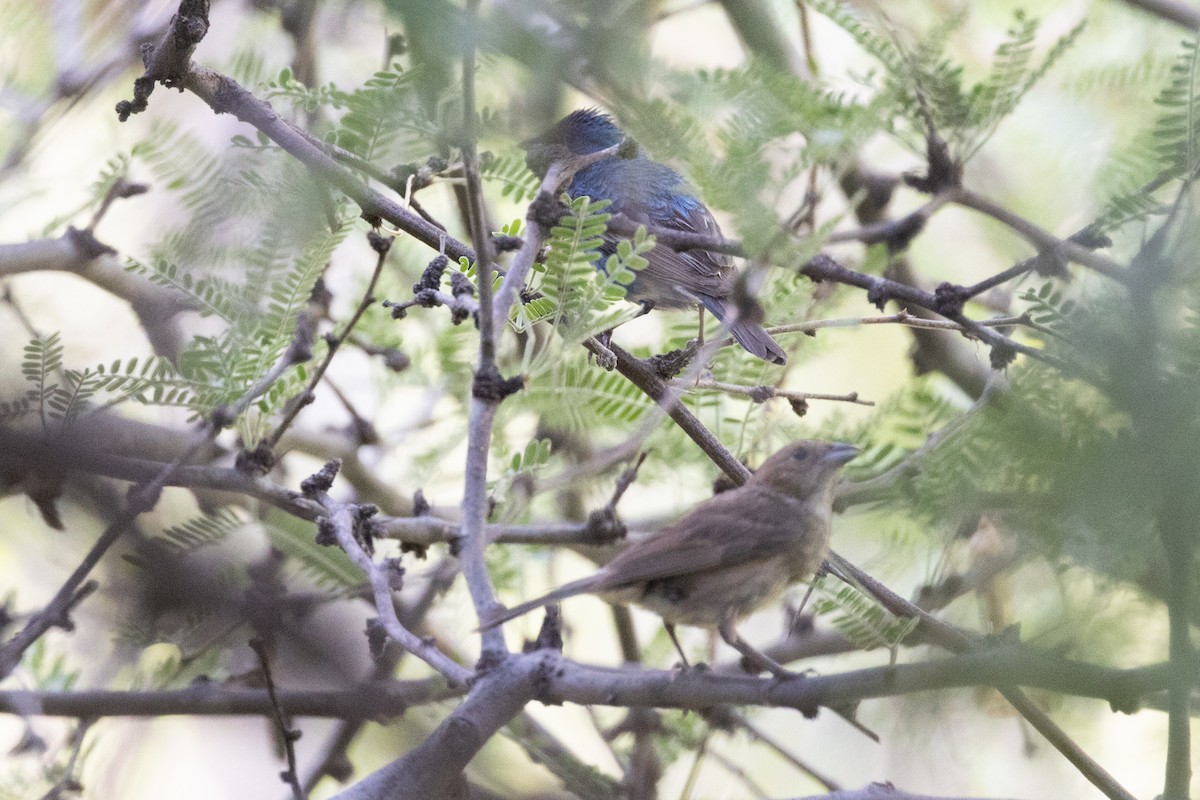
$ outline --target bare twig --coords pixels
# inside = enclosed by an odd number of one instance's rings
[[[77,776],[86,737],[95,721],[95,718],[81,718],[76,728],[70,735],[71,751],[66,765],[62,768],[61,773],[51,789],[41,796],[41,800],[57,800],[64,797],[76,796],[82,793],[83,788]]]
[[[948,192],[940,192],[915,211],[899,218],[883,220],[865,225],[855,230],[845,231],[835,231],[828,236],[825,241],[831,244],[846,242],[860,242],[868,245],[886,242],[890,243],[905,244],[922,229],[930,217],[938,210],[952,200],[952,194]]]
[[[684,388],[706,389],[751,398],[757,403],[776,397],[794,401],[820,400],[844,402],[866,406],[874,406],[875,402],[860,399],[857,392],[842,394],[804,392],[782,389],[767,385],[751,386],[738,385],[722,382],[706,377],[687,385],[677,380],[673,385]]]
[[[266,689],[237,688],[217,683],[199,683],[183,689],[138,691],[102,690],[0,691],[0,711],[14,714],[85,718],[116,717],[158,717],[170,715],[213,716],[245,715],[260,716],[272,713],[272,703]],[[349,685],[336,689],[276,690],[278,706],[288,715],[312,717],[384,719],[402,715],[410,708],[462,696],[464,690],[450,688],[440,676],[422,680],[386,681]]]
[[[305,794],[300,784],[297,768],[295,750],[295,743],[300,737],[300,732],[289,727],[286,715],[279,703],[269,661],[266,644],[261,639],[253,639],[248,643],[258,658],[272,710],[275,724],[283,747],[288,768],[281,775],[282,780],[291,788],[294,800],[304,800]]]
[[[368,308],[375,302],[374,291],[390,248],[390,240],[372,233],[367,236],[377,255],[376,264],[367,286],[354,312],[341,331],[326,338],[328,346],[324,359],[313,371],[308,383],[300,393],[289,401],[280,421],[266,441],[268,447],[274,449],[301,410],[311,399],[316,387],[323,377],[340,347],[353,330]]]
[[[1002,223],[1023,237],[1041,253],[1059,253],[1063,259],[1076,263],[1118,282],[1124,282],[1128,277],[1126,268],[1109,258],[1069,239],[1059,239],[1030,221],[970,190],[959,188],[954,191],[953,202],[984,214]]]
[[[897,324],[913,328],[933,330],[942,330],[961,333],[965,330],[959,323],[943,320],[928,319],[916,316],[903,309],[896,313],[885,315],[816,320],[772,326],[767,329],[769,333],[774,334],[797,332],[809,333],[828,328],[841,328],[888,324]],[[1031,325],[1032,321],[1026,314],[1010,316],[976,320],[976,324],[989,327],[1003,327],[1023,325]]]
[[[906,284],[848,269],[827,256],[820,255],[799,269],[800,273],[816,281],[829,280],[866,289],[868,300],[880,306],[889,300],[898,300],[932,310],[961,325],[963,329],[993,348],[998,348],[1005,354],[1020,353],[1049,364],[1064,372],[1073,373],[1069,366],[1047,353],[1016,341],[994,330],[966,317],[961,311],[961,304],[948,303],[931,294]]]
[[[368,717],[348,715],[339,720],[332,733],[327,737],[313,766],[304,779],[303,786],[307,793],[311,793],[320,779],[326,775],[344,777],[349,767],[347,751],[367,722]],[[401,622],[409,629],[418,630],[436,599],[449,589],[458,572],[456,561],[449,556],[441,560],[429,573],[427,582],[418,598],[411,603],[401,603],[398,612]],[[406,653],[401,647],[386,648],[382,655],[374,659],[370,680],[387,684]]]
[[[331,462],[315,475],[305,480],[306,494],[323,506],[327,514],[328,526],[321,529],[333,535],[340,546],[369,579],[379,623],[390,637],[406,650],[422,660],[445,677],[454,686],[466,685],[471,677],[471,672],[442,653],[431,641],[419,638],[405,627],[398,618],[393,597],[393,580],[399,577],[397,563],[390,561],[377,565],[356,538],[355,533],[370,516],[363,507],[335,501],[326,493],[337,471],[337,462]]]
[[[463,61],[463,93],[464,139],[462,150],[467,187],[468,221],[476,251],[476,282],[480,300],[479,317],[480,338],[479,351],[468,416],[467,447],[462,506],[463,516],[462,535],[458,548],[463,574],[477,614],[481,619],[498,604],[484,558],[486,540],[484,529],[488,512],[487,469],[493,423],[500,401],[522,384],[521,380],[511,383],[502,380],[495,361],[495,342],[499,334],[494,319],[507,316],[507,307],[493,306],[491,244],[485,229],[486,212],[484,208],[475,148],[475,62],[476,34],[479,0],[468,0],[467,11],[469,18]],[[482,659],[494,659],[507,650],[502,629],[482,631]]]
[[[748,772],[733,759],[725,755],[715,748],[710,748],[707,753],[708,757],[712,759],[743,784],[753,797],[766,798],[770,795]]]
[[[677,394],[656,372],[653,367],[611,342],[608,347],[616,358],[616,369],[629,380],[666,410],[666,414],[672,418],[680,427],[708,456],[714,463],[739,484],[745,481],[751,474],[697,418],[679,402]],[[594,352],[594,345],[584,342],[585,347]]]
[[[773,735],[768,733],[760,726],[748,720],[745,716],[734,712],[730,712],[728,718],[732,724],[742,728],[755,739],[773,750],[803,773],[807,775],[830,791],[836,791],[842,788],[839,783],[797,756]]]
[[[302,133],[276,114],[267,103],[257,98],[233,79],[191,62],[191,54],[208,30],[208,0],[182,0],[179,10],[157,45],[148,46],[145,55],[146,72],[134,83],[134,100],[118,103],[117,112],[121,121],[148,108],[148,99],[156,83],[160,82],[169,87],[186,88],[219,113],[229,113],[253,126],[306,166],[316,175],[341,191],[359,206],[364,217],[370,220],[382,218],[430,247],[456,259],[462,257],[475,260],[475,251],[416,213],[376,191],[342,168],[334,159]]]

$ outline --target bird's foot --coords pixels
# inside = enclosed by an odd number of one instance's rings
[[[765,671],[771,673],[775,680],[805,677],[804,674],[789,670],[773,660],[765,656],[760,660],[744,655],[740,660],[739,665],[744,672],[755,675],[759,674]]]
[[[671,667],[672,679],[686,674],[701,675],[707,674],[711,672],[711,667],[707,664],[703,662],[692,664],[686,661],[678,661]]]

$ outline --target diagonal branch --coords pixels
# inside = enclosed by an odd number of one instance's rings
[[[217,113],[228,113],[250,124],[311,170],[315,175],[338,189],[358,205],[364,218],[371,220],[383,219],[432,248],[455,259],[465,257],[475,261],[474,250],[424,218],[372,188],[341,166],[309,137],[276,114],[269,104],[258,98],[231,78],[191,62],[192,52],[208,30],[208,0],[182,0],[179,10],[161,40],[155,45],[144,45],[146,72],[135,81],[134,100],[118,103],[117,112],[123,122],[132,114],[146,110],[154,85],[160,82],[171,88],[187,89],[204,101]]]

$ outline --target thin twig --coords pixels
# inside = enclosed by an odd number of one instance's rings
[[[963,326],[958,323],[947,320],[936,320],[917,317],[903,309],[895,314],[817,320],[773,326],[766,329],[771,335],[796,332],[811,333],[821,329],[855,327],[872,325],[897,324],[912,328],[963,332]],[[989,327],[1004,327],[1020,325],[1028,325],[1032,322],[1026,314],[977,320],[977,324]]]
[[[399,203],[376,191],[340,166],[329,154],[312,143],[308,134],[300,132],[274,112],[266,102],[256,97],[232,79],[192,62],[191,57],[195,47],[207,31],[207,3],[202,0],[184,0],[181,10],[158,43],[148,50],[146,72],[135,81],[135,97],[132,102],[124,101],[118,106],[118,115],[123,120],[147,108],[147,99],[156,82],[166,82],[174,86],[186,88],[219,113],[229,113],[253,126],[320,177],[341,191],[359,206],[366,218],[382,218],[432,248],[455,258],[465,257],[476,260],[473,249],[449,235],[445,231]],[[188,48],[176,46],[177,38],[186,41]],[[183,5],[202,8],[190,8],[185,15]]]
[[[85,717],[81,718],[76,730],[72,732],[71,737],[72,746],[70,755],[53,787],[41,796],[40,800],[58,800],[62,798],[78,796],[82,794],[83,787],[76,776],[86,736],[95,722],[94,718]]]
[[[768,733],[760,726],[752,722],[743,715],[730,711],[729,718],[732,723],[744,729],[752,737],[774,751],[802,772],[807,775],[830,791],[836,791],[842,788],[839,783],[797,756],[773,735]]]
[[[708,756],[743,784],[750,793],[750,796],[758,798],[767,798],[771,795],[741,766],[731,758],[725,755],[715,748],[708,751]]]
[[[835,231],[824,240],[831,244],[854,241],[869,245],[900,240],[906,241],[919,232],[934,213],[953,199],[952,194],[948,192],[940,192],[916,210],[902,217],[867,224],[857,229],[848,231]]]
[[[609,349],[616,358],[615,369],[656,402],[705,453],[714,463],[739,484],[748,479],[751,473],[688,409],[678,402],[678,391],[669,386],[649,364],[635,357],[614,343],[609,343]],[[649,430],[643,425],[645,433],[631,438],[635,450]],[[584,341],[584,346],[596,353],[595,345]],[[714,345],[715,340],[705,345],[706,349]]]
[[[269,448],[273,450],[299,413],[312,397],[316,387],[323,377],[340,347],[353,330],[368,308],[375,302],[374,290],[380,276],[390,248],[390,240],[372,233],[368,237],[377,254],[376,264],[367,286],[354,312],[341,331],[334,335],[327,337],[327,351],[321,363],[317,366],[303,390],[288,402],[282,418],[266,441]]]
[[[281,779],[291,788],[294,800],[304,800],[305,794],[299,780],[294,743],[300,738],[300,731],[289,728],[287,719],[279,702],[269,662],[266,644],[260,638],[250,640],[249,645],[258,658],[273,713],[274,721],[283,747],[288,768],[281,775]]]
[[[1020,235],[1041,252],[1057,252],[1067,260],[1088,268],[1115,281],[1123,282],[1128,279],[1127,269],[1117,262],[1069,239],[1059,239],[1030,221],[970,190],[961,187],[954,190],[953,202],[986,215],[1002,223]]]
[[[874,406],[875,402],[860,399],[857,392],[846,394],[839,394],[804,392],[782,389],[767,385],[753,386],[744,386],[717,381],[711,378],[706,377],[686,385],[682,382],[676,381],[672,384],[684,388],[706,389],[751,398],[757,403],[776,397],[796,401],[818,400],[837,401],[867,406]]]
[[[364,715],[348,715],[338,721],[332,733],[327,737],[313,766],[304,779],[303,786],[306,792],[311,793],[324,775],[344,776],[349,766],[346,752],[368,721],[368,717]],[[455,559],[447,556],[430,570],[427,581],[420,595],[411,603],[401,603],[397,613],[405,627],[416,630],[424,623],[427,614],[438,597],[450,588],[459,571]],[[386,648],[382,655],[374,659],[370,681],[388,682],[406,653],[401,647]]]

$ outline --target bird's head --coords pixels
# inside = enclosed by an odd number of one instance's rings
[[[539,136],[521,143],[522,148],[527,152],[526,163],[533,172],[540,177],[544,177],[552,163],[567,156],[593,153],[621,143],[625,135],[608,116],[596,109],[581,109],[573,112],[562,119],[547,131]]]
[[[841,467],[856,456],[860,450],[856,447],[845,443],[813,440],[800,440],[787,445],[766,459],[752,477],[751,482],[767,485],[783,494],[803,500],[825,495],[832,489],[837,474]]]

